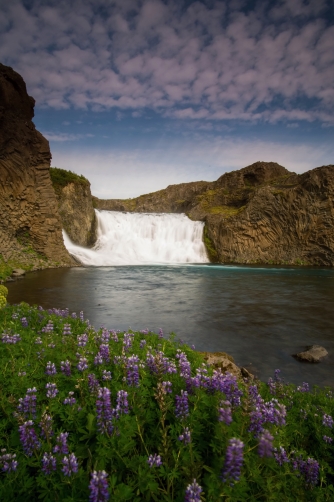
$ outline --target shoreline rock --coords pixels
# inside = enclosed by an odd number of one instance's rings
[[[296,354],[292,354],[294,355],[292,356],[299,360],[304,362],[317,363],[321,362],[321,359],[328,355],[328,351],[323,347],[318,345],[307,346],[307,350]]]

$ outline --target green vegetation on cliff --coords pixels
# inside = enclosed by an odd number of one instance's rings
[[[63,169],[55,167],[50,167],[50,175],[53,186],[56,191],[70,183],[79,184],[91,184],[83,175],[79,175],[70,171]]]

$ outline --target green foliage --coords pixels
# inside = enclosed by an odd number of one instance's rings
[[[6,298],[8,294],[8,290],[6,286],[2,285],[0,285],[0,295]]]
[[[1,294],[0,295],[0,309],[4,308],[7,302],[6,297]]]
[[[269,384],[255,382],[264,402],[285,413],[285,422],[268,421],[263,425],[272,435],[274,448],[284,448],[289,462],[278,463],[274,457],[261,458],[258,453],[259,436],[249,430],[254,420],[255,409],[251,399],[254,382],[233,379],[229,374],[225,376],[205,365],[202,355],[175,340],[175,334],[168,339],[153,333],[131,331],[127,334],[104,329],[96,330],[85,321],[65,311],[48,311],[22,303],[17,306],[6,305],[0,312],[1,339],[0,344],[1,377],[0,388],[0,449],[6,449],[7,454],[16,454],[17,469],[12,472],[0,472],[0,500],[5,502],[27,500],[60,501],[88,501],[90,476],[93,470],[107,471],[110,501],[185,501],[185,489],[195,478],[203,490],[201,496],[202,502],[233,501],[333,501],[333,444],[324,440],[324,436],[333,439],[332,427],[324,424],[324,415],[334,416],[334,403],[332,390],[315,388],[311,393],[307,388],[284,384],[277,376]],[[99,393],[102,388],[110,390],[112,409],[116,409],[117,393],[122,390],[128,393],[129,413],[112,414],[109,431],[102,434],[96,406]],[[226,460],[226,451],[231,438],[240,439],[245,445],[240,479],[232,483],[223,481],[222,474]],[[78,472],[66,477],[61,469],[61,457],[53,451],[59,432],[68,432],[69,452],[75,454],[79,464]],[[30,419],[42,447],[34,449],[31,456],[23,451],[18,427]],[[314,484],[293,467],[299,456],[306,461],[309,456],[320,463],[320,475]],[[176,398],[183,391],[188,390],[189,415],[176,417]],[[36,387],[36,412],[24,412],[20,407],[29,389]],[[57,468],[49,474],[42,472],[42,459],[45,452],[53,454],[57,459]],[[231,404],[232,420],[230,425],[218,420],[221,406],[228,399]],[[139,365],[139,386],[133,385],[128,377],[130,364]],[[41,422],[46,413],[52,420],[52,433],[43,436]],[[101,344],[109,347],[110,360],[96,363],[97,354],[103,350]],[[54,398],[46,396],[46,383],[55,383],[59,392]],[[148,456],[155,454],[161,455],[162,465],[149,467]],[[66,376],[61,370],[61,361],[71,362],[71,376]],[[191,443],[185,443],[179,439],[187,426],[191,433]],[[88,368],[80,371],[78,367],[79,356],[87,358]],[[47,362],[55,364],[57,373],[46,375]],[[163,393],[162,386],[165,381],[171,381],[171,393]],[[97,383],[95,388],[89,385],[88,374],[94,374]],[[73,392],[74,404],[63,404],[69,393]],[[87,335],[86,345],[79,345],[82,335]],[[105,370],[111,372],[111,379],[103,380]],[[64,334],[64,325],[70,325],[71,334]],[[219,381],[224,383],[224,388],[217,386]]]
[[[54,167],[50,167],[50,174],[52,183],[55,189],[64,188],[68,183],[81,184],[89,184],[89,181],[82,175],[78,175],[70,171]]]

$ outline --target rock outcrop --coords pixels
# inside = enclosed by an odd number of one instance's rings
[[[83,177],[62,169],[51,168],[51,178],[58,202],[58,208],[63,228],[67,233],[71,240],[77,245],[89,247],[95,243],[96,239],[96,226],[97,224],[95,212],[93,206],[89,180]]]
[[[191,219],[205,221],[204,239],[212,260],[224,263],[311,265],[334,266],[334,165],[323,166],[298,175],[273,162],[257,162],[240,170],[224,174],[216,182],[207,182],[203,181],[170,186],[164,190],[127,200],[101,200],[93,198],[94,206],[100,209],[140,212],[185,212]]]
[[[318,363],[324,357],[328,355],[328,354],[327,350],[323,347],[318,345],[313,345],[308,347],[307,347],[306,351],[301,352],[294,355],[294,357],[301,361],[314,363]]]
[[[0,64],[0,244],[1,262],[13,268],[34,269],[58,266],[69,266],[74,263],[63,244],[60,219],[58,213],[56,197],[51,183],[49,171],[51,155],[48,141],[36,130],[33,121],[35,100],[27,94],[26,87],[22,77],[11,68]]]

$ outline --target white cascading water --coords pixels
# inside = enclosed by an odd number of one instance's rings
[[[143,213],[129,213],[109,211],[101,211],[95,210],[98,224],[96,245],[91,249],[81,247],[72,243],[64,230],[63,233],[65,246],[72,255],[84,265],[93,266],[160,264],[204,263],[209,262],[202,238],[204,223],[190,220],[185,214]]]

